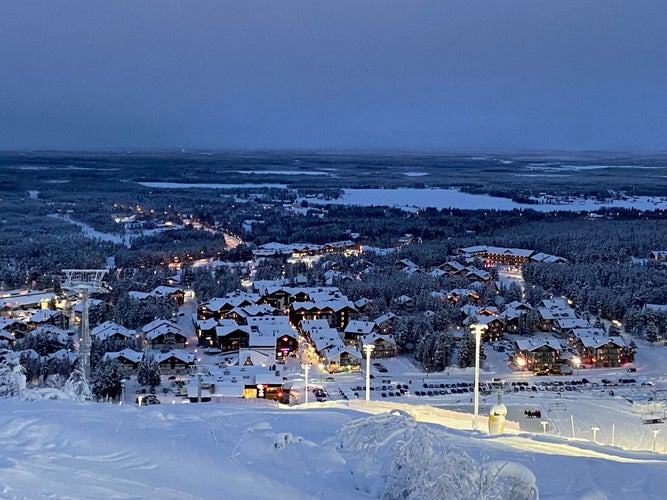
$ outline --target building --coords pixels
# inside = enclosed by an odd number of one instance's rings
[[[552,339],[544,338],[524,338],[515,341],[515,349],[514,364],[520,369],[524,369],[539,374],[560,373],[560,345]]]

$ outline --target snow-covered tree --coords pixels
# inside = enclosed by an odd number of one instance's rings
[[[96,366],[95,371],[92,376],[93,394],[98,398],[109,398],[116,399],[120,394],[122,389],[121,384],[123,377],[123,370],[119,363],[115,360],[106,360],[101,362]]]
[[[333,439],[333,444],[337,449],[346,451],[355,457],[355,461],[349,464],[351,479],[359,490],[371,496],[390,499],[438,500],[442,499],[463,500],[518,500],[538,497],[534,474],[523,465],[506,461],[488,462],[475,460],[466,451],[451,445],[446,430],[418,422],[410,415],[399,409],[391,412],[355,420],[342,427]]]
[[[92,394],[88,383],[82,370],[76,369],[78,370],[74,370],[64,385],[63,390],[71,399],[78,401],[84,401],[92,399]]]
[[[147,354],[142,359],[139,365],[137,375],[137,381],[143,385],[149,385],[153,387],[160,385],[161,381],[161,376],[158,363],[155,360],[152,354]]]
[[[26,379],[23,368],[20,363],[18,357],[14,352],[4,349],[0,350],[0,398],[16,397],[22,395],[26,388]]]

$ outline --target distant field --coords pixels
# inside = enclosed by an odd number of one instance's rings
[[[623,191],[630,195],[664,195],[667,191],[667,154],[593,153],[442,154],[384,153],[250,152],[233,152],[39,153],[0,153],[0,193],[34,190],[42,192],[101,188],[112,191],[147,191],[138,182],[169,182],[243,184],[274,184],[315,192],[345,188],[410,187],[456,187],[470,193],[483,193],[520,200],[527,196],[541,193],[603,196],[609,191]]]

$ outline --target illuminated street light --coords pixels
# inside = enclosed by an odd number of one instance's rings
[[[480,352],[481,334],[486,329],[486,325],[476,324],[470,325],[470,327],[475,336],[475,361],[474,384],[474,403],[473,426],[474,431],[478,429],[479,396],[479,386]]]
[[[596,439],[597,433],[600,429],[600,427],[596,425],[590,427],[593,432],[593,441],[596,442],[598,441]]]
[[[305,372],[305,396],[304,405],[308,405],[308,380],[309,370],[311,366],[310,363],[305,363],[301,365]]]
[[[526,366],[526,362],[525,358],[521,357],[517,357],[516,359],[516,363],[519,368],[521,373],[521,377],[523,377],[523,370],[524,372]]]
[[[366,395],[365,400],[370,402],[370,361],[372,353],[374,349],[374,344],[366,344],[362,347],[366,354]]]

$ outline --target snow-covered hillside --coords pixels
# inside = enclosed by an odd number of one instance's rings
[[[153,498],[167,499],[262,498],[524,498],[530,495],[534,477],[540,498],[662,498],[667,487],[667,461],[663,455],[646,452],[634,452],[538,434],[508,434],[499,437],[417,421],[407,411],[387,411],[373,403],[366,409],[361,401],[353,410],[343,403],[291,408],[279,408],[246,404],[182,404],[141,407],[67,401],[23,401],[10,399],[0,400],[0,497],[6,499]]]

